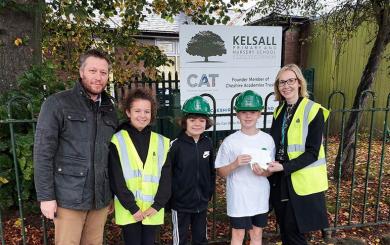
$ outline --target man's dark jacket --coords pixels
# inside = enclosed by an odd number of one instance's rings
[[[34,177],[38,201],[56,200],[59,207],[81,210],[97,209],[107,206],[112,198],[108,177],[108,151],[111,138],[118,123],[114,106],[108,94],[104,92],[101,95],[101,102],[96,103],[91,100],[80,83],[77,81],[73,89],[57,93],[51,96],[43,103],[37,123],[34,147]]]
[[[168,161],[171,161],[172,175],[172,190],[171,199],[168,207],[180,212],[197,213],[201,212],[207,209],[208,203],[214,193],[215,185],[215,172],[213,146],[210,138],[202,134],[197,142],[183,131],[182,130],[177,139],[171,142],[171,147],[168,154]]]

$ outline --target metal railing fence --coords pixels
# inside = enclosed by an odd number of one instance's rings
[[[337,95],[342,97],[341,109],[332,109],[327,125],[328,130],[330,124],[334,122],[333,117],[341,114],[341,128],[345,128],[345,117],[353,111],[369,114],[372,118],[369,130],[364,131],[366,135],[363,139],[359,141],[360,137],[355,138],[355,143],[353,167],[353,175],[351,181],[346,182],[340,179],[331,179],[330,187],[335,189],[335,196],[327,195],[328,203],[328,210],[330,214],[331,227],[327,229],[328,233],[343,229],[366,226],[373,226],[383,224],[390,224],[390,215],[384,216],[389,209],[390,203],[386,198],[386,194],[382,187],[385,176],[384,169],[390,165],[389,161],[385,157],[389,148],[389,134],[388,117],[390,105],[390,93],[385,108],[378,108],[375,104],[375,96],[372,96],[372,103],[370,107],[353,110],[345,108],[345,95],[341,92],[334,92],[329,97],[328,107],[331,107],[333,97]],[[156,131],[173,139],[179,130],[173,120],[180,115],[179,82],[176,74],[174,78],[170,77],[166,80],[156,82],[148,80],[134,81],[115,87],[116,98],[121,98],[126,94],[128,89],[138,86],[146,86],[152,88],[155,92],[160,106],[157,123],[154,127]],[[22,125],[26,127],[31,127],[34,133],[36,120],[32,108],[31,103],[27,98],[15,97],[8,101],[7,109],[8,113],[7,118],[0,118],[0,127],[9,126],[10,146],[16,183],[17,201],[17,206],[20,223],[20,244],[27,244],[28,231],[26,228],[22,190],[20,183],[20,165],[17,153],[17,147],[14,127]],[[216,192],[212,202],[211,223],[211,243],[229,239],[226,237],[222,238],[216,233],[218,217],[227,216],[224,212],[225,208],[217,205],[223,203],[225,197]],[[31,118],[18,119],[13,115],[12,106],[16,100],[24,102],[27,108],[31,108]],[[329,164],[332,157],[328,151],[331,145],[335,146],[343,144],[344,139],[342,130],[339,137],[331,136],[326,133],[324,142]],[[374,137],[373,121],[375,113],[384,113],[384,119],[381,137]],[[218,148],[218,141],[234,128],[231,123],[231,130],[222,134],[216,131],[216,125],[209,133],[213,140],[214,147]],[[0,241],[5,245],[4,217],[8,217],[7,210],[0,210]],[[272,116],[272,112],[267,111],[267,105],[273,96],[272,92],[265,99],[265,110],[263,114],[263,130],[267,130],[266,125],[267,117]],[[48,244],[47,222],[42,217],[41,244]],[[231,113],[212,115],[214,122],[218,117],[229,116],[233,121],[233,104],[237,95],[232,98],[231,105]],[[367,155],[364,169],[358,154],[362,151]],[[373,141],[377,142],[375,147],[381,147],[380,151],[376,150],[377,154],[373,160]],[[216,108],[215,99],[209,94],[202,94],[202,96],[208,97],[213,103],[214,113]],[[367,219],[367,212],[375,212],[375,219]],[[358,137],[363,131],[357,123],[356,128]],[[369,143],[367,147],[358,145],[365,140]],[[341,196],[349,185],[348,196]],[[357,201],[362,210],[355,209]],[[374,92],[366,91],[371,96]],[[341,167],[335,171],[341,171]],[[0,189],[3,187],[0,182]]]

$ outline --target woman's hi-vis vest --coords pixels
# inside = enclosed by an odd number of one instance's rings
[[[151,132],[149,147],[145,165],[141,160],[132,141],[129,136],[126,130],[121,130],[113,136],[111,142],[116,146],[127,187],[133,194],[136,202],[142,212],[147,210],[153,204],[155,195],[156,195],[159,183],[162,166],[165,162],[168,150],[169,150],[169,139],[157,133]],[[136,221],[128,210],[123,207],[115,195],[114,201],[115,209],[115,220],[116,224],[121,225],[136,223]],[[142,220],[142,224],[147,225],[159,225],[164,223],[164,208],[151,217],[147,217]]]
[[[329,115],[329,111],[320,105],[304,97],[298,106],[289,126],[287,134],[287,151],[289,159],[294,159],[304,153],[306,140],[310,123],[315,117],[321,108],[324,115],[324,120],[326,121]],[[294,191],[299,195],[303,196],[324,191],[328,189],[327,171],[325,153],[323,144],[321,144],[318,156],[318,160],[303,168],[291,174],[291,179]],[[282,110],[284,103],[278,109],[274,111],[274,118],[277,118]]]

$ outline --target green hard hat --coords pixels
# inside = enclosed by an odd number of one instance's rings
[[[234,108],[237,112],[242,111],[259,111],[263,109],[264,108],[263,103],[262,97],[253,91],[252,90],[249,90],[242,92],[236,99]]]
[[[185,101],[183,106],[182,111],[185,114],[200,114],[208,116],[211,114],[210,106],[208,102],[203,98],[200,96],[195,96],[190,98]]]

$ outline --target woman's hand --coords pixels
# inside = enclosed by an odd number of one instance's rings
[[[275,172],[279,172],[284,170],[282,163],[281,165],[278,161],[274,161],[270,163],[269,162],[267,170],[272,173]]]

